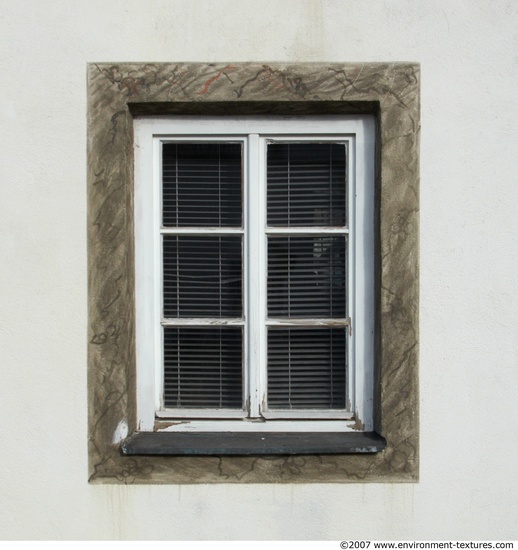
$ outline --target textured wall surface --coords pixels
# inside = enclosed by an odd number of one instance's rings
[[[417,375],[418,328],[418,294],[419,88],[419,66],[414,64],[279,64],[235,63],[229,65],[207,64],[93,64],[89,66],[88,94],[89,308],[90,481],[149,482],[249,482],[412,481],[418,478],[418,398]],[[122,422],[135,429],[135,361],[133,233],[132,113],[194,112],[208,114],[276,113],[281,114],[349,113],[370,112],[378,118],[377,198],[380,240],[377,248],[379,321],[377,429],[389,445],[382,453],[366,456],[344,456],[147,458],[122,457],[113,434]]]
[[[471,539],[516,538],[516,424],[518,285],[515,275],[517,264],[517,165],[518,8],[514,0],[431,0],[426,2],[377,0],[359,3],[353,0],[244,0],[102,1],[53,2],[4,0],[0,14],[0,151],[0,351],[2,436],[0,538],[114,538],[173,539],[248,538]],[[418,62],[421,66],[420,357],[420,481],[412,484],[386,483],[133,485],[88,484],[87,343],[95,328],[87,324],[87,62],[207,62],[306,63]],[[114,239],[119,227],[117,220],[110,229]]]

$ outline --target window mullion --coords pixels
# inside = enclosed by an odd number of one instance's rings
[[[266,385],[266,363],[265,350],[266,328],[264,323],[265,315],[265,296],[266,292],[265,267],[266,262],[265,255],[264,231],[265,219],[264,164],[264,140],[260,139],[258,134],[250,134],[248,141],[248,217],[246,221],[246,231],[248,239],[248,246],[251,253],[247,255],[248,277],[249,286],[247,319],[248,323],[249,377],[250,417],[259,417],[261,412],[261,404],[264,397]]]

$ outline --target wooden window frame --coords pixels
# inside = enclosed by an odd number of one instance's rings
[[[374,307],[374,157],[375,118],[367,115],[346,116],[290,117],[137,117],[134,122],[135,142],[135,217],[137,412],[138,431],[220,431],[283,431],[334,432],[373,431]],[[244,327],[244,401],[250,410],[198,409],[165,409],[162,402],[163,363],[161,326],[207,326],[217,320],[200,319],[165,321],[161,318],[161,234],[181,234],[242,234],[244,239],[243,274],[244,320],[217,321],[218,325],[239,325]],[[171,142],[241,143],[243,152],[243,205],[244,223],[242,229],[165,229],[161,227],[161,146]],[[267,267],[266,242],[269,235],[307,234],[348,235],[348,319],[330,321],[321,319],[281,320],[269,319],[266,313],[266,295]],[[270,228],[266,222],[266,147],[270,143],[296,142],[343,143],[347,150],[348,222],[343,228]],[[302,410],[282,411],[267,406],[266,373],[266,331],[275,326],[307,327],[340,326],[347,329],[347,410]],[[356,303],[363,304],[354,312]],[[179,421],[171,425],[167,420]],[[245,426],[244,419],[252,422]]]
[[[417,383],[418,317],[418,225],[419,65],[408,63],[262,65],[254,63],[220,64],[123,63],[89,65],[88,98],[89,354],[89,452],[91,481],[132,483],[255,482],[417,481],[418,477],[418,387]],[[306,440],[308,452],[299,458],[296,444],[285,445],[276,458],[260,456],[275,451],[278,441],[273,438],[267,446],[247,456],[227,456],[223,448],[218,456],[126,456],[121,453],[121,441],[136,430],[135,290],[133,233],[134,229],[133,116],[147,115],[330,115],[372,113],[377,121],[375,214],[377,227],[375,261],[376,290],[374,430],[387,440],[385,451],[358,456],[366,441],[351,442],[348,447],[334,447],[334,440],[316,447]],[[161,445],[166,453],[169,443]]]

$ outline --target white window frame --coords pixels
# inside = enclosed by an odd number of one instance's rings
[[[136,117],[134,123],[135,165],[135,212],[137,423],[139,431],[333,431],[373,431],[374,314],[375,283],[374,278],[374,183],[375,119],[372,115],[350,116],[293,116],[291,117],[257,116],[227,117],[163,116]],[[182,229],[167,230],[161,229],[161,144],[168,141],[242,142],[244,179],[243,194],[243,230],[217,228],[218,233],[244,233],[243,290],[243,310],[246,321],[244,343],[244,384],[249,410],[238,411],[218,410],[163,411],[161,403],[162,360],[161,295],[162,290],[161,233],[182,234]],[[301,229],[299,233],[348,234],[348,311],[341,323],[349,326],[348,347],[347,396],[348,412],[278,411],[264,410],[266,379],[266,333],[268,325],[279,325],[266,317],[266,238],[269,233],[295,234],[299,229],[266,228],[266,144],[270,141],[320,141],[345,143],[347,148],[348,212],[348,229]],[[239,319],[220,323],[243,325]],[[315,326],[315,319],[309,319],[303,325]],[[201,227],[199,233],[206,234],[211,231]],[[161,420],[173,421],[166,427]],[[178,324],[187,324],[183,318]]]

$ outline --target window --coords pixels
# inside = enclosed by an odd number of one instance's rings
[[[374,258],[374,117],[341,117],[139,118],[135,119],[136,205],[137,402],[140,431],[303,431],[312,433],[352,431],[360,425],[363,431],[373,431]],[[173,427],[160,421],[175,421]]]
[[[89,64],[88,87],[89,437],[90,481],[101,482],[146,483],[416,481],[418,474],[418,307],[419,65],[410,63],[264,65],[255,63],[214,64],[170,63]],[[222,168],[233,162],[235,145],[241,148],[241,210],[230,207],[228,226],[211,217],[219,208],[203,208],[198,222],[185,207],[179,221],[167,217],[161,230],[162,204],[153,193],[161,189],[162,149],[167,146],[217,145]],[[345,149],[347,225],[335,224],[335,212],[330,217],[315,207],[308,218],[318,226],[294,225],[296,209],[290,212],[282,192],[268,203],[268,154],[288,166],[295,166],[299,144]],[[165,383],[162,367],[162,335],[169,324],[167,345],[185,354],[189,332],[212,330],[210,345],[225,352],[225,365],[237,365],[238,350],[243,350],[247,368],[232,368],[225,380],[225,408],[210,402],[218,392],[194,392],[194,399],[181,388],[181,407],[173,392],[161,406],[159,386]],[[308,344],[299,334],[322,329],[332,333],[334,360],[321,361],[319,374],[331,372],[333,381],[317,405],[297,401],[303,384],[272,383],[276,364],[285,365],[288,348],[289,377],[303,370],[293,358],[291,342]],[[367,209],[351,204],[351,190],[361,182],[368,163],[359,162],[360,130],[344,126],[342,118],[368,115],[375,127],[373,200]],[[193,300],[169,300],[166,318],[161,319],[163,284],[187,297],[198,292],[184,283],[196,267],[188,242],[217,253],[217,261],[203,263],[202,276],[217,276],[199,296],[207,311],[185,310]],[[143,167],[133,162],[136,121],[182,116],[190,123],[178,134],[178,125],[150,135],[152,155]],[[357,221],[367,212],[373,215],[373,240],[370,260],[350,244],[367,226]],[[316,287],[328,311],[300,312],[297,299]],[[367,299],[373,300],[373,332],[360,339],[361,317]],[[136,284],[136,270],[142,266],[142,250],[151,257],[152,276]],[[153,246],[138,248],[139,221],[151,212],[150,223],[143,225]],[[325,129],[314,126],[280,129],[280,124],[297,121],[325,120]],[[340,276],[341,255],[329,244],[343,237],[346,268]],[[300,268],[315,267],[305,286],[294,284]],[[178,366],[169,365],[167,384],[178,382]],[[138,199],[142,180],[153,195],[149,201]],[[151,309],[137,303],[142,289],[150,294]],[[335,331],[352,331],[345,341],[334,347]],[[269,258],[279,263],[270,283],[266,277]],[[249,252],[236,263],[236,238]],[[337,309],[342,285],[345,290],[345,317]],[[261,192],[249,177],[263,171]],[[143,364],[141,342],[153,342]],[[371,378],[367,376],[365,355],[372,353]],[[166,280],[163,257],[175,267]],[[241,305],[235,303],[237,281],[241,280]],[[345,391],[335,391],[340,376],[345,377]],[[255,393],[260,416],[250,408]],[[295,249],[305,261],[292,264]],[[196,152],[188,147],[179,153],[192,157]],[[170,149],[165,156],[172,164],[175,154]],[[324,271],[329,277],[324,286],[319,278]],[[279,117],[267,128],[258,124]],[[205,124],[218,119],[218,130]],[[165,253],[161,244],[165,237],[169,244]],[[369,425],[378,439],[369,439]],[[351,294],[351,275],[356,281]]]

